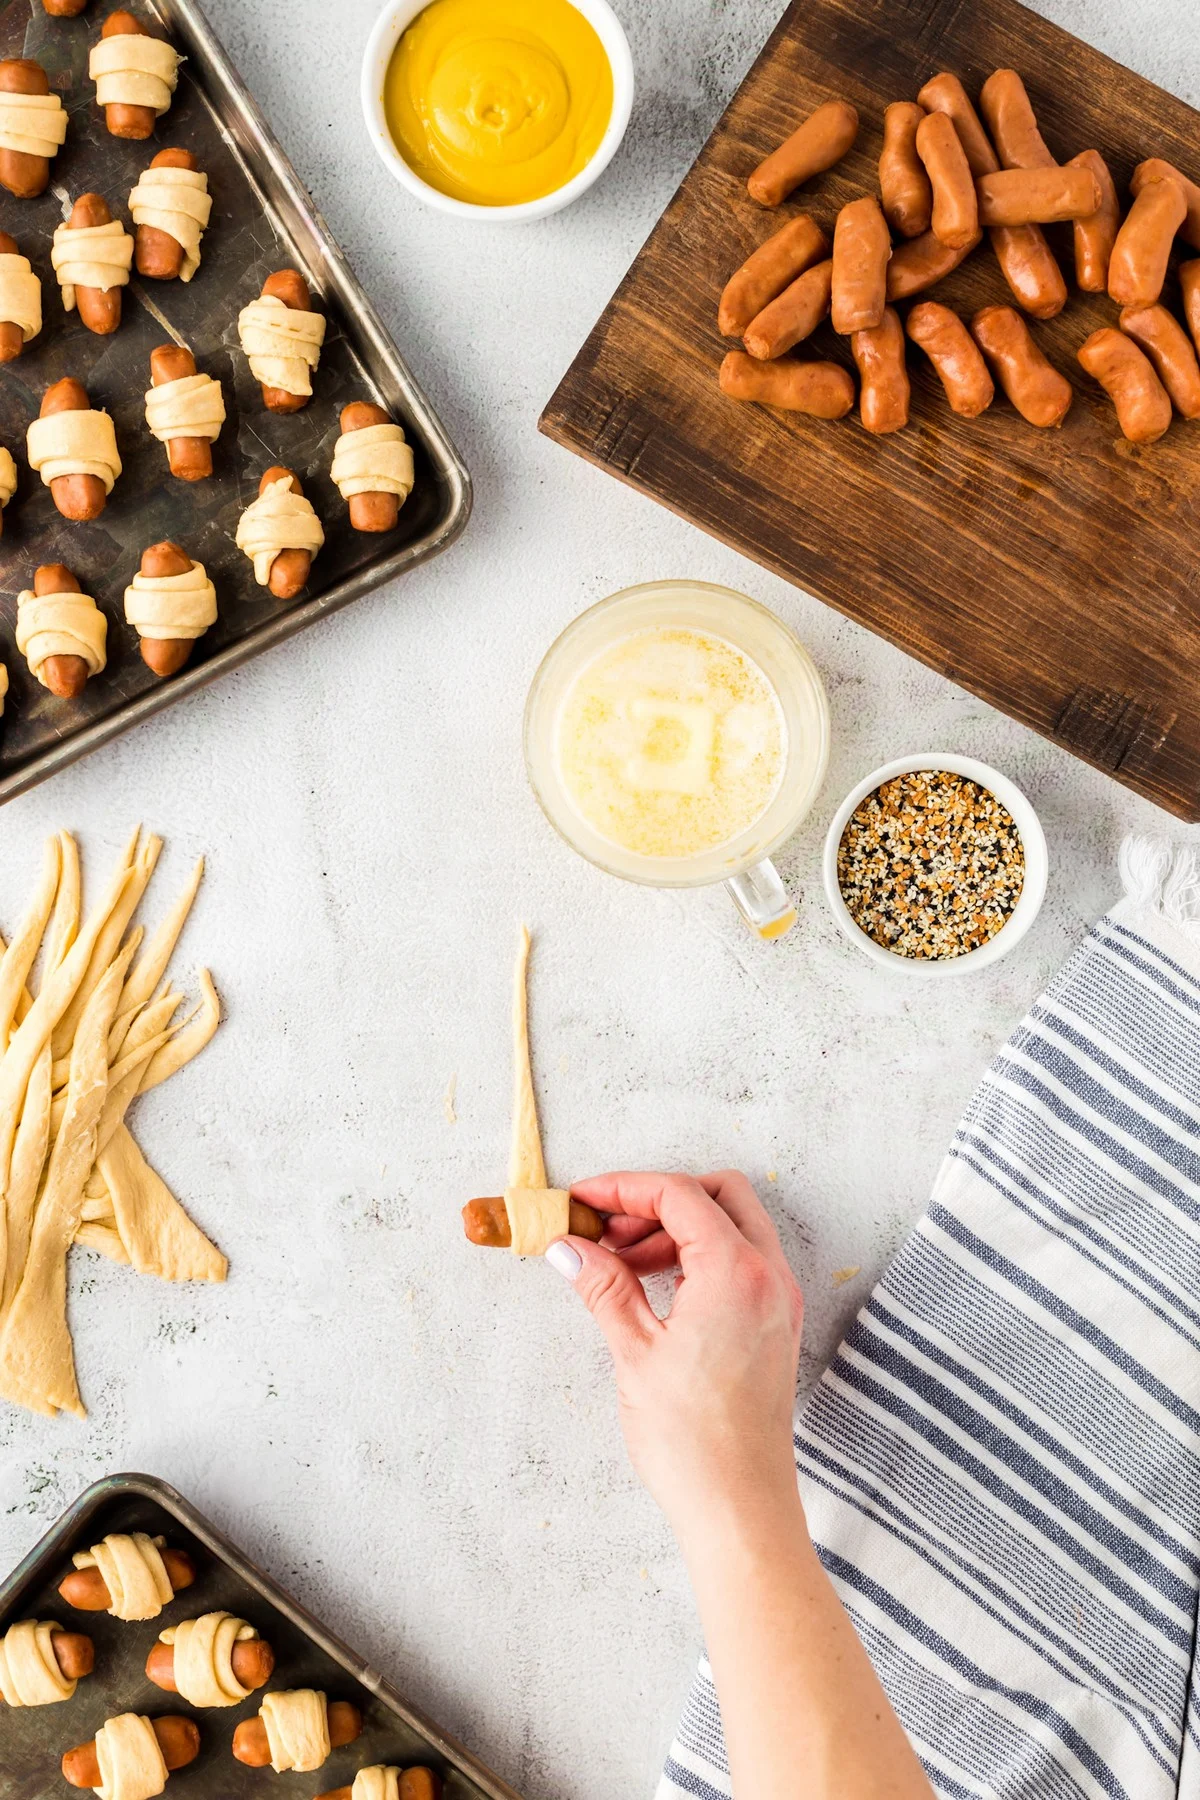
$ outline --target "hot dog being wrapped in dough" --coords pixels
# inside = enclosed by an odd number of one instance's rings
[[[366,402],[353,402],[343,408],[340,418],[341,434],[335,447],[331,471],[332,478],[349,505],[350,523],[355,530],[374,533],[391,530],[397,523],[399,510],[411,492],[414,482],[413,454],[401,427],[379,406]]]
[[[54,1623],[25,1620],[11,1626],[0,1641],[0,1696],[9,1707],[30,1707],[61,1703],[73,1697],[79,1680],[92,1673],[95,1661],[94,1644],[84,1633],[67,1633]]]
[[[129,209],[136,228],[135,255],[138,274],[154,279],[190,281],[199,267],[201,238],[210,221],[212,202],[206,174],[198,168],[194,154],[184,149],[168,149],[158,152],[129,195]]]
[[[311,373],[318,365],[327,325],[326,317],[312,310],[308,285],[297,269],[284,269],[267,277],[260,296],[243,307],[238,318],[239,338],[252,372],[262,385],[264,405],[272,412],[284,414],[301,410],[312,396]]]
[[[181,57],[168,42],[152,36],[145,25],[130,12],[122,9],[110,14],[103,26],[100,41],[93,47],[89,61],[89,76],[96,84],[96,101],[105,111],[107,128],[113,136],[141,141],[151,136],[157,119],[169,109],[176,87]]]
[[[296,597],[307,582],[313,557],[324,542],[324,531],[294,472],[282,466],[272,466],[260,479],[258,498],[240,515],[235,542],[253,562],[256,581],[282,600]]]
[[[179,1693],[190,1705],[199,1708],[236,1706],[268,1681],[275,1667],[274,1651],[251,1624],[224,1611],[217,1611],[164,1630],[147,1657],[146,1675],[154,1684],[167,1691]]]

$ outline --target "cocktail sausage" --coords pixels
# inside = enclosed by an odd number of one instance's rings
[[[1049,362],[1034,341],[1027,325],[1013,307],[994,305],[981,309],[972,319],[970,329],[1010,401],[1029,423],[1040,428],[1058,428],[1069,411],[1073,396],[1072,386]]]
[[[1103,386],[1113,402],[1122,434],[1131,442],[1144,445],[1154,442],[1169,429],[1172,418],[1171,400],[1148,358],[1131,338],[1108,326],[1093,333],[1076,353],[1081,366]]]

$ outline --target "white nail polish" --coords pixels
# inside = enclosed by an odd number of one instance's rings
[[[548,1247],[545,1253],[545,1260],[569,1281],[574,1281],[582,1268],[582,1261],[578,1252],[566,1240],[559,1240]]]

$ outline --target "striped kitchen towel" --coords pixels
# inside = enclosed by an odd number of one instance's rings
[[[1125,897],[1097,924],[997,1057],[962,1120],[923,1219],[882,1279],[798,1420],[794,1449],[813,1538],[937,1793],[951,1800],[1159,1800],[1200,1797],[1200,1701],[1194,1660],[1200,1568],[1200,850],[1133,838],[1121,852]],[[659,1800],[731,1794],[716,1694],[703,1662],[659,1788]]]

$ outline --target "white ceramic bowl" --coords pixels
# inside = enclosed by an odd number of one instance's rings
[[[461,218],[489,222],[518,222],[540,219],[569,205],[592,185],[611,161],[626,132],[634,94],[633,64],[625,32],[607,0],[570,0],[595,30],[610,61],[613,81],[613,109],[607,130],[590,162],[568,182],[538,199],[514,205],[487,206],[464,202],[445,194],[425,182],[403,158],[388,129],[383,102],[384,79],[397,41],[430,0],[392,0],[384,7],[367,41],[362,68],[361,101],[369,135],[378,155],[395,179],[425,204]]]
[[[917,979],[936,979],[982,969],[1008,953],[1027,935],[1042,905],[1048,876],[1048,856],[1043,830],[1034,809],[1019,788],[1000,772],[973,758],[938,752],[927,752],[894,759],[864,778],[841,803],[830,825],[824,848],[823,877],[829,903],[841,931],[877,965]],[[877,944],[855,922],[842,895],[837,874],[837,854],[845,827],[860,803],[879,786],[899,776],[923,770],[941,770],[962,775],[988,790],[1007,808],[1021,836],[1025,861],[1024,882],[1019,900],[1006,924],[986,943],[960,957],[936,960],[904,957]]]

